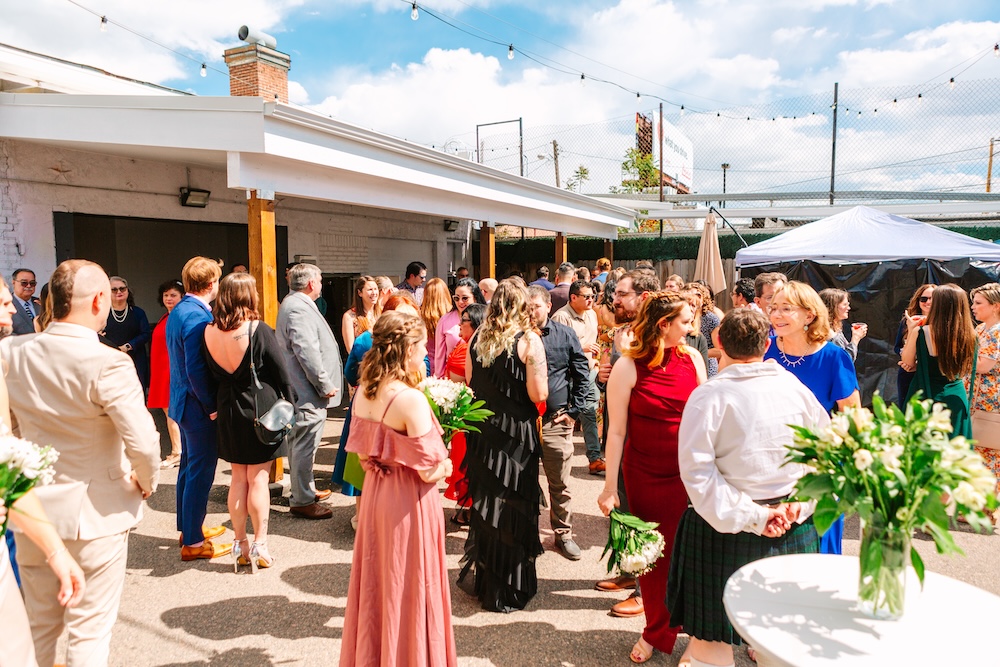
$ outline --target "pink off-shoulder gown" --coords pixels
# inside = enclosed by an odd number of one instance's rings
[[[360,516],[355,541],[340,659],[341,667],[407,665],[418,667],[457,666],[457,655],[451,621],[451,603],[445,556],[445,527],[436,484],[425,483],[416,471],[431,468],[449,456],[436,421],[429,432],[419,437],[406,436],[378,422],[354,415],[346,450],[367,457],[365,487],[361,499]]]

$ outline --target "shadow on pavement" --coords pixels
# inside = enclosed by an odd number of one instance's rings
[[[592,610],[601,611],[609,611],[611,606],[627,597],[627,593],[603,593],[593,589],[594,581],[581,579],[565,580],[538,579],[538,591],[523,611],[534,612],[547,610],[566,611]],[[452,613],[454,617],[466,618],[483,611],[478,599],[463,589],[463,585],[472,591],[473,576],[470,572],[462,586],[457,585],[457,572],[449,571],[450,585],[452,600]],[[504,614],[499,614],[497,618],[502,618]]]
[[[283,596],[252,596],[240,598],[236,597],[209,604],[169,609],[160,616],[166,627],[180,629],[191,635],[210,640],[224,640],[247,636],[264,635],[285,639],[320,638],[341,639],[341,628],[328,626],[330,619],[343,614],[343,610],[335,607],[305,602],[294,602]]]
[[[207,659],[192,662],[163,664],[159,667],[228,667],[238,665],[242,667],[269,667],[283,663],[276,661],[265,649],[253,648],[238,648],[219,653],[215,653]]]
[[[154,511],[172,514],[176,514],[176,485],[160,483],[154,493],[146,501],[149,508]],[[228,501],[229,485],[215,484],[210,491],[207,513],[228,513]]]
[[[282,581],[294,587],[303,593],[340,598],[347,597],[348,593],[351,564],[347,563],[319,564],[295,567],[285,570],[281,575]]]
[[[157,577],[167,577],[180,574],[193,568],[210,572],[231,572],[233,567],[231,557],[225,556],[211,560],[181,561],[177,539],[178,533],[172,533],[170,538],[144,535],[133,531],[129,538],[129,549],[127,567],[131,569],[150,570],[142,576]],[[230,538],[222,537],[223,542],[232,540],[231,533],[227,533]]]

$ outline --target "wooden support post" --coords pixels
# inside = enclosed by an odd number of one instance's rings
[[[614,260],[614,241],[610,239],[605,239],[604,242],[604,252],[603,250],[604,257],[608,258],[613,264]]]
[[[267,199],[259,197],[257,190],[248,191],[248,240],[250,271],[256,281],[262,319],[273,328],[276,324],[278,307],[277,292],[276,243],[274,205],[273,194]],[[272,463],[269,475],[269,482],[279,482],[283,477],[283,465],[281,456]]]
[[[555,263],[557,268],[561,264],[567,261],[568,253],[567,236],[561,232],[557,232],[555,239]]]
[[[495,247],[495,228],[483,221],[480,233],[480,278],[496,278]]]

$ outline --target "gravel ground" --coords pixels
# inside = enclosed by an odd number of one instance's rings
[[[328,502],[334,513],[331,520],[311,521],[290,517],[286,499],[272,506],[269,543],[276,565],[253,576],[246,571],[234,575],[230,558],[184,563],[179,559],[174,513],[175,470],[165,471],[140,525],[132,534],[125,591],[112,645],[111,664],[183,667],[260,667],[272,665],[305,666],[338,664],[354,536],[349,524],[355,501],[335,493]],[[540,523],[545,552],[537,561],[539,591],[526,610],[505,615],[482,612],[475,601],[454,585],[465,532],[448,521],[447,553],[452,583],[453,616],[460,666],[563,665],[629,665],[628,654],[643,626],[642,618],[620,619],[609,616],[609,607],[626,596],[595,591],[593,583],[607,574],[599,558],[607,536],[607,524],[595,505],[604,478],[588,475],[582,441],[578,438],[572,478],[574,525],[584,558],[571,563],[555,551],[546,511]],[[954,558],[938,557],[930,540],[916,540],[929,570],[939,572],[1000,595],[1000,537],[972,534],[967,528],[956,530],[956,538],[968,556]],[[328,488],[342,419],[329,419],[315,465],[321,488]],[[227,524],[226,496],[230,471],[221,461],[209,502],[208,525]],[[844,552],[857,554],[859,534],[857,523],[847,522]],[[657,654],[648,665],[676,665],[687,640],[680,639],[672,656]],[[738,650],[737,665],[752,666],[743,650]],[[451,516],[453,503],[443,499],[446,516]]]

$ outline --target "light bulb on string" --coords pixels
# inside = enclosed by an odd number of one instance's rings
[[[680,107],[680,114],[682,117],[685,113],[685,107],[686,106],[682,105]]]
[[[508,60],[513,60],[514,58],[515,52],[512,43],[509,47],[507,56]]]
[[[917,100],[918,98],[918,102],[923,102],[921,101],[923,100],[922,93],[918,93]]]
[[[419,15],[417,2],[412,2],[412,6],[410,16],[413,21],[419,20]]]
[[[994,45],[993,51],[994,57],[996,57],[1000,58],[1000,43]]]
[[[897,107],[897,100],[898,99],[894,98],[892,103],[894,108]]]
[[[107,30],[108,24],[108,20],[106,16],[101,16],[100,23],[100,31],[102,32],[106,32]]]
[[[640,92],[636,92],[636,95],[637,103],[641,103],[641,94]]]
[[[949,81],[949,85],[951,90],[954,90],[955,86],[955,81],[954,77],[951,77]]]
[[[203,78],[207,77],[207,67],[205,63],[202,63],[200,71],[200,76]]]
[[[581,86],[585,86],[586,85],[585,74],[581,73],[580,78],[580,84]]]

